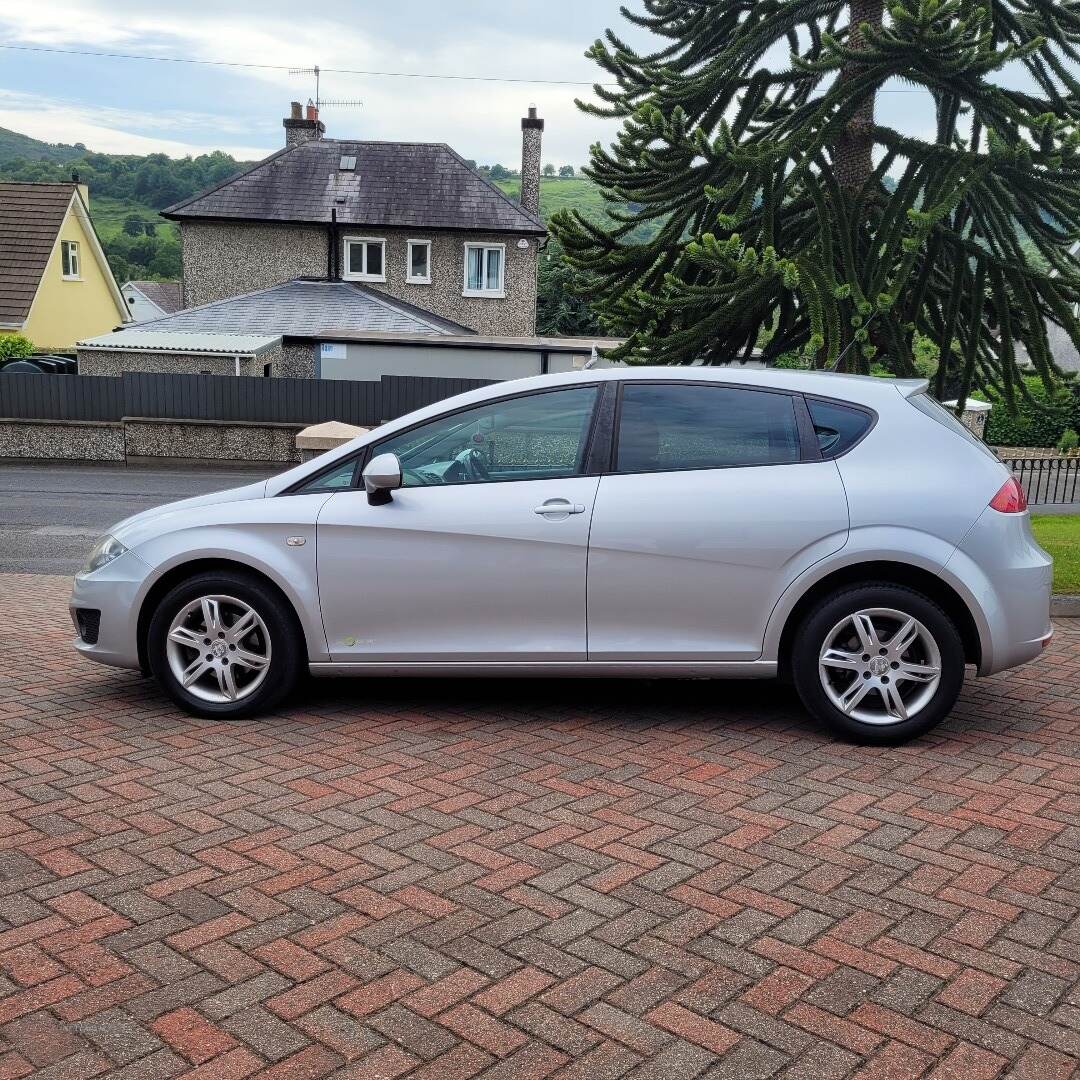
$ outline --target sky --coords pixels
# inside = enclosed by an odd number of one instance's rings
[[[609,26],[622,23],[615,0],[328,0],[316,4],[277,0],[174,0],[168,4],[145,0],[0,0],[0,43],[295,66],[517,78],[594,81],[601,73],[583,52]],[[0,50],[0,125],[51,142],[80,142],[97,151],[124,153],[163,152],[173,156],[223,149],[241,159],[260,158],[284,145],[281,123],[290,101],[314,96],[314,76],[254,68],[225,68]],[[546,120],[544,160],[560,165],[585,163],[591,142],[611,139],[616,126],[579,113],[572,102],[575,94],[589,95],[589,84],[580,87],[360,76],[324,72],[322,99],[360,99],[363,106],[323,109],[328,137],[443,141],[477,161],[518,167],[521,152],[520,119],[532,103]]]
[[[621,18],[618,0],[325,0],[170,0],[0,0],[0,44],[274,65],[282,69],[207,66],[0,49],[0,125],[49,142],[80,142],[100,152],[184,155],[222,149],[243,160],[260,159],[284,145],[282,122],[291,101],[315,96],[314,76],[289,73],[289,68],[323,67],[322,100],[361,100],[362,106],[324,108],[328,137],[445,142],[481,164],[520,164],[520,118],[533,103],[546,121],[543,160],[557,166],[585,164],[592,142],[611,143],[618,125],[579,112],[573,97],[591,97],[591,83],[605,75],[583,53],[609,27],[644,52],[651,45],[647,34]],[[933,137],[933,113],[928,94],[894,86],[878,100],[878,120],[912,134]],[[581,86],[407,78],[337,73],[330,68],[512,79],[581,81]]]

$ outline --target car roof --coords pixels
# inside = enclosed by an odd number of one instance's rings
[[[894,400],[897,394],[909,396],[927,389],[927,381],[919,379],[894,379],[823,371],[733,366],[640,366],[636,365],[596,368],[521,379],[486,387],[486,396],[494,397],[535,388],[601,380],[621,380],[708,382],[788,391],[841,399],[868,405],[881,401]]]

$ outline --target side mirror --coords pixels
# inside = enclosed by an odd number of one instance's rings
[[[394,453],[385,453],[374,457],[363,470],[363,478],[370,505],[383,505],[391,501],[391,492],[402,487],[402,471],[400,461]]]

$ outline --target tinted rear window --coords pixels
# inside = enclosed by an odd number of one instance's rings
[[[990,448],[968,428],[962,423],[955,413],[938,402],[924,392],[915,395],[908,399],[914,407],[974,445],[989,456],[997,460],[996,456]]]
[[[806,400],[823,458],[831,458],[843,454],[862,438],[873,422],[873,417],[863,410],[832,402],[807,398]]]
[[[645,472],[789,463],[800,461],[801,450],[792,397],[785,394],[697,384],[671,384],[627,383],[623,390],[619,428],[617,470],[624,472]]]

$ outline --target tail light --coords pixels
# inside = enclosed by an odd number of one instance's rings
[[[1026,494],[1020,482],[1014,477],[1010,477],[1001,487],[989,504],[990,507],[1002,513],[1022,513],[1026,511],[1028,506]]]

